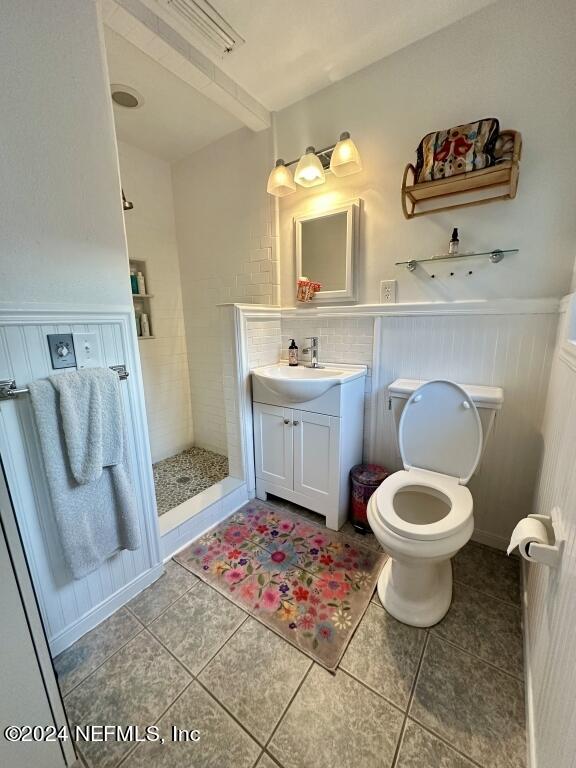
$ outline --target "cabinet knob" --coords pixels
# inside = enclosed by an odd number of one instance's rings
[[[296,426],[298,426],[300,422],[298,420],[294,420],[296,421],[293,421],[293,425]]]
[[[290,424],[290,420],[286,418],[284,420],[284,424],[286,425]]]

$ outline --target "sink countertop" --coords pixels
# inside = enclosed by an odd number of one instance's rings
[[[353,364],[328,363],[320,362],[320,368],[311,368],[306,364],[301,363],[296,366],[290,366],[286,360],[282,359],[276,363],[268,365],[255,367],[250,370],[250,374],[264,374],[278,368],[279,377],[287,369],[287,377],[294,371],[302,372],[299,377],[305,378],[308,373],[312,379],[317,373],[336,378],[340,378],[344,381],[349,381],[368,374],[368,369],[367,365]]]
[[[305,402],[319,397],[334,386],[339,386],[367,375],[367,369],[366,365],[355,365],[331,363],[320,363],[324,367],[316,368],[310,368],[304,365],[290,366],[286,361],[281,361],[276,364],[258,367],[251,370],[251,374],[260,381],[262,385],[278,396],[283,397],[290,402]]]

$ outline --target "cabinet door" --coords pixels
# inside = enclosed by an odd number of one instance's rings
[[[253,408],[256,476],[278,486],[293,489],[293,414],[291,409],[270,405],[254,403]]]
[[[338,504],[338,479],[340,418],[303,411],[293,411],[294,466],[294,491],[314,499],[316,509],[324,514],[328,513],[333,506]]]

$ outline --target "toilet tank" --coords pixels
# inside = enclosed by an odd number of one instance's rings
[[[476,406],[481,421],[483,437],[482,456],[493,427],[496,413],[502,406],[504,397],[502,387],[466,384],[459,384],[467,393]],[[397,379],[388,386],[391,407],[397,431],[398,431],[401,415],[407,401],[415,390],[428,380],[404,379]]]

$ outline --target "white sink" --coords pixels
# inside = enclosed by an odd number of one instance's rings
[[[274,365],[261,367],[252,370],[252,375],[265,387],[271,392],[289,402],[296,403],[305,402],[319,397],[333,387],[341,385],[365,375],[366,371],[366,366],[328,366],[321,368],[310,368],[303,366],[290,366],[286,363],[279,363]]]

